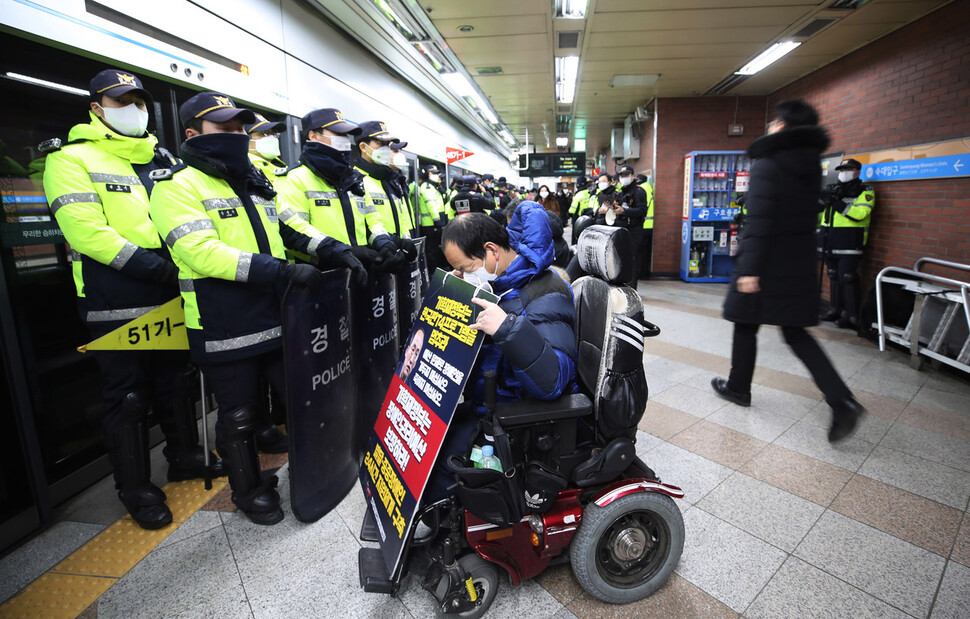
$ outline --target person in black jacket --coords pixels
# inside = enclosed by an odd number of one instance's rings
[[[856,400],[821,348],[804,328],[818,324],[819,295],[816,268],[816,229],[821,182],[820,155],[829,144],[828,135],[818,124],[818,115],[811,106],[801,101],[785,101],[776,106],[776,117],[769,125],[768,134],[756,140],[746,151],[753,160],[746,204],[747,212],[731,284],[723,308],[723,317],[735,324],[732,351],[732,366],[729,378],[714,378],[711,385],[720,396],[741,406],[750,406],[752,377],[755,366],[758,328],[763,324],[780,325],[785,342],[806,366],[833,412],[833,419],[828,435],[829,442],[841,441],[852,433],[865,410]]]

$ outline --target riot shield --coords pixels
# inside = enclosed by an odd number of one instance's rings
[[[429,259],[429,238],[422,237],[414,240],[417,251],[418,268],[420,273],[421,281],[420,292],[419,296],[423,297],[430,285],[430,275],[434,269],[430,266]],[[407,333],[403,329],[400,333]]]
[[[356,444],[360,450],[368,437],[381,408],[400,350],[396,275],[378,272],[371,270],[366,287],[354,285],[352,297],[352,308],[355,319],[352,335],[354,351],[353,360],[357,380],[356,384],[358,429]]]
[[[292,513],[301,521],[312,522],[327,514],[344,498],[355,482],[359,465],[357,382],[352,363],[352,323],[348,270],[342,269],[325,272],[326,280],[321,290],[312,291],[302,286],[290,286],[284,296],[282,307],[283,346],[285,367],[291,498]]]
[[[398,334],[408,334],[413,324],[417,318],[420,311],[423,296],[422,287],[425,277],[421,266],[424,244],[422,239],[415,242],[418,253],[415,259],[409,262],[406,267],[397,276],[397,298],[399,302],[399,321]]]

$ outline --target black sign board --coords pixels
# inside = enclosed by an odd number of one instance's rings
[[[541,154],[533,154],[528,156],[528,167],[519,173],[523,176],[535,177],[540,176],[579,176],[585,174],[586,162],[586,153],[543,153]],[[526,155],[520,155],[519,168],[526,168]]]

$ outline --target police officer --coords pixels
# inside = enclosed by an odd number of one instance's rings
[[[178,111],[187,139],[179,149],[184,163],[161,175],[151,198],[151,219],[167,244],[179,269],[179,286],[183,299],[191,356],[201,367],[219,405],[216,432],[217,445],[228,473],[233,502],[256,524],[271,525],[283,519],[274,475],[262,480],[253,436],[259,419],[262,380],[267,380],[273,389],[284,393],[280,304],[285,284],[317,286],[324,277],[316,265],[288,263],[284,258],[284,246],[317,257],[323,265],[363,269],[347,245],[322,235],[294,213],[277,214],[274,188],[248,158],[248,138],[243,125],[256,122],[251,110],[236,107],[230,96],[203,91],[182,104]]]
[[[403,255],[397,258],[398,248],[390,237],[376,209],[366,201],[362,173],[349,164],[353,137],[359,134],[360,129],[356,124],[346,120],[339,109],[326,108],[311,111],[302,118],[302,130],[306,138],[298,166],[279,176],[275,186],[279,194],[277,200],[281,218],[288,220],[295,215],[307,222],[324,235],[349,245],[355,256],[367,266],[403,266]],[[366,272],[360,275],[366,281]]]
[[[414,225],[402,191],[395,179],[397,172],[390,167],[395,151],[405,147],[407,143],[392,135],[388,132],[384,123],[379,121],[366,121],[360,125],[361,133],[355,136],[361,157],[353,163],[364,176],[365,198],[369,207],[376,210],[389,233],[397,239],[410,239],[414,231]],[[413,250],[413,245],[409,242],[401,245],[410,254]],[[392,151],[391,144],[399,145]]]
[[[573,222],[580,217],[581,209],[585,209],[589,199],[590,194],[589,183],[589,179],[585,176],[580,176],[576,182],[576,191],[573,195],[569,209],[569,215]]]
[[[875,202],[875,192],[872,186],[862,183],[859,177],[862,165],[856,159],[845,159],[835,168],[838,172],[838,182],[825,186],[820,203],[823,208],[820,219],[819,250],[824,258],[830,283],[831,310],[822,316],[823,320],[834,321],[842,328],[856,328],[858,323],[858,310],[860,291],[858,268],[868,236],[872,210]]]
[[[286,164],[281,158],[280,134],[286,130],[285,123],[268,121],[262,114],[255,113],[256,121],[245,126],[246,133],[250,135],[249,150],[249,157],[254,166],[260,169],[271,183],[275,183],[276,177],[285,170]]]
[[[630,233],[632,245],[636,252],[633,258],[633,271],[629,286],[636,288],[641,259],[638,251],[643,233],[643,224],[647,209],[647,193],[635,183],[634,170],[630,165],[622,165],[618,171],[619,187],[615,194],[615,203],[614,207],[615,219],[614,225],[625,227]]]
[[[506,177],[503,176],[498,179],[498,185],[496,195],[498,201],[497,204],[499,208],[503,210],[507,207],[511,200],[510,193],[510,189]]]
[[[154,188],[149,172],[176,164],[174,157],[158,147],[156,137],[146,132],[152,100],[139,78],[126,71],[110,69],[100,72],[90,82],[90,122],[72,127],[67,145],[48,155],[43,185],[52,211],[71,248],[79,311],[93,338],[98,338],[176,297],[178,271],[149,216],[149,196]],[[100,351],[95,354],[102,373],[104,409],[103,430],[119,497],[135,521],[143,528],[156,529],[173,521],[164,492],[150,481],[147,414],[151,405],[166,437],[165,456],[169,463],[168,478],[174,482],[204,475],[204,453],[198,442],[195,410],[185,381],[188,355],[181,351]],[[210,473],[222,475],[221,463],[216,462]]]
[[[489,213],[494,207],[494,202],[486,197],[479,191],[478,180],[475,175],[462,175],[456,188],[457,192],[450,202],[451,206],[457,216],[473,212]]]
[[[485,173],[481,178],[482,178],[479,188],[483,196],[493,204],[492,208],[498,207],[500,204],[498,197],[494,189],[494,184],[495,176],[489,173]]]
[[[434,163],[420,168],[419,173],[419,181],[411,184],[410,190],[411,200],[416,204],[419,217],[419,232],[425,239],[429,270],[433,272],[437,267],[445,265],[440,246],[441,231],[448,221],[443,197],[438,188],[438,184],[440,180],[440,170]]]
[[[639,174],[635,177],[637,185],[644,190],[646,194],[647,206],[646,214],[643,225],[643,231],[638,252],[639,256],[640,273],[640,277],[648,276],[652,269],[652,240],[654,224],[654,192],[652,187],[646,176],[642,174]]]

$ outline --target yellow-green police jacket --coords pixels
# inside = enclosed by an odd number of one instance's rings
[[[289,221],[295,217],[302,219],[324,235],[352,246],[365,246],[376,237],[387,233],[376,209],[363,198],[350,193],[346,194],[347,203],[342,202],[339,191],[305,165],[301,165],[280,176],[274,185],[278,193],[277,200],[281,220]]]
[[[278,175],[286,169],[285,162],[278,159],[273,161],[269,161],[257,154],[250,152],[249,157],[252,164],[262,171],[268,180],[275,185]]]
[[[643,225],[643,229],[648,230],[652,230],[654,226],[654,191],[649,181],[641,183],[639,186],[646,192],[647,200],[647,210]]]
[[[207,174],[193,167],[184,167],[157,184],[152,194],[150,212],[156,228],[170,249],[179,271],[179,286],[182,295],[191,352],[196,361],[217,362],[249,357],[281,346],[280,272],[284,259],[284,237],[287,247],[312,255],[329,255],[336,243],[322,235],[294,214],[284,222],[278,217],[275,200],[248,193],[246,202],[236,194],[227,181]]]
[[[445,206],[443,196],[433,184],[427,181],[420,184],[414,183],[410,184],[410,189],[411,201],[417,205],[418,209],[420,225],[423,228],[428,228],[433,226],[445,215]]]
[[[826,249],[830,255],[862,255],[868,236],[872,210],[875,202],[875,191],[872,186],[864,184],[858,178],[846,183],[840,183],[836,185],[837,194],[827,191],[822,194],[828,198],[828,202],[820,215],[820,228],[819,243],[821,248]]]
[[[157,141],[155,137],[131,138],[110,130],[92,113],[90,123],[77,125],[69,133],[70,143],[47,157],[44,186],[50,209],[71,247],[72,269],[82,316],[90,327],[108,329],[135,318],[173,298],[176,293],[174,285],[162,283],[160,279],[166,270],[171,271],[169,256],[149,216],[149,192],[133,166],[138,166],[147,175],[148,169],[158,167],[153,162]]]
[[[569,213],[578,217],[585,208],[589,198],[589,189],[583,189],[576,192],[572,198]]]
[[[361,168],[358,163],[357,170],[362,174],[365,192],[365,199],[369,209],[373,208],[378,214],[385,229],[391,234],[397,235],[403,238],[410,238],[414,225],[405,199],[394,197],[392,207],[392,197],[388,196],[380,180],[368,175],[367,170]]]

